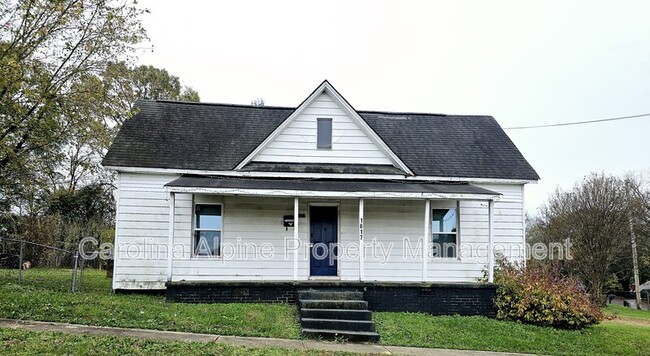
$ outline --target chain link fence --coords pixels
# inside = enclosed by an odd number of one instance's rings
[[[77,249],[65,249],[23,240],[7,238],[0,238],[0,284],[11,283],[60,290],[66,290],[74,293],[82,291],[85,261],[80,257]]]

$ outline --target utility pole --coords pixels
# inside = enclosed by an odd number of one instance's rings
[[[633,269],[635,288],[635,297],[636,301],[637,309],[641,309],[641,302],[640,285],[638,263],[638,259],[636,239],[636,235],[634,229],[633,221],[631,212],[629,214],[629,224],[631,236],[632,257],[633,261]]]
[[[641,302],[640,285],[638,263],[638,258],[636,238],[635,229],[634,231],[633,215],[631,207],[632,203],[632,197],[630,193],[630,184],[629,180],[626,180],[626,187],[628,202],[628,216],[629,226],[631,237],[632,258],[633,262],[633,270],[635,290],[635,297],[637,309],[641,309]]]

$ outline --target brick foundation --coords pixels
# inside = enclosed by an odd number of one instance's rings
[[[354,290],[363,292],[364,298],[368,302],[370,311],[421,312],[437,315],[481,315],[489,317],[495,317],[494,299],[496,294],[496,285],[474,284],[399,283],[319,282],[294,283],[287,282],[175,282],[167,284],[166,297],[168,302],[193,303],[241,303],[252,302],[283,303],[295,303],[297,299],[297,291],[312,288],[322,290]]]
[[[433,285],[425,287],[403,287],[397,286],[368,288],[364,294],[365,300],[369,302],[369,309],[373,311],[412,312],[422,312],[435,315],[481,315],[489,317],[496,317],[496,311],[494,305],[494,300],[496,293],[496,286],[475,284],[463,286],[443,285]]]

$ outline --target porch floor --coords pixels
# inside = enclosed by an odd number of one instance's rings
[[[469,282],[396,282],[374,281],[350,281],[334,279],[309,279],[311,280],[291,281],[175,281],[166,283],[167,287],[173,286],[182,287],[233,287],[237,286],[246,287],[290,287],[294,288],[325,287],[348,287],[352,288],[379,287],[428,288],[481,288],[496,288],[496,285],[491,283]]]

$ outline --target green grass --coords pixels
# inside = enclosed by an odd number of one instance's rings
[[[385,344],[409,346],[479,350],[503,352],[515,352],[557,355],[647,355],[650,347],[650,326],[631,325],[614,320],[578,331],[561,330],[479,317],[437,316],[414,313],[373,313],[378,331],[382,337],[381,342]]]
[[[650,322],[650,311],[634,309],[618,305],[608,305],[604,311],[606,315],[617,317],[623,319],[635,319],[638,321],[645,321]]]
[[[105,326],[124,327],[244,336],[273,337],[295,339],[301,337],[295,307],[287,304],[256,304],[252,303],[212,304],[190,304],[166,303],[164,296],[131,294],[112,294],[110,287],[110,280],[106,278],[104,272],[93,270],[86,270],[84,274],[83,292],[74,294],[69,292],[71,271],[65,270],[45,270],[31,269],[24,272],[23,284],[18,285],[14,279],[8,279],[5,272],[0,272],[0,317],[5,318],[73,323]]]
[[[301,337],[295,306],[286,304],[188,304],[166,303],[163,296],[128,294],[113,294],[110,290],[110,280],[104,277],[103,271],[85,270],[82,293],[69,293],[71,274],[70,270],[46,270],[32,269],[24,272],[24,282],[20,285],[16,284],[16,275],[0,270],[0,317],[5,318],[64,322],[105,326],[125,327],[245,336],[254,336],[296,339]],[[609,305],[604,311],[612,320],[578,331],[561,330],[479,317],[446,316],[440,317],[414,313],[373,312],[382,344],[423,347],[465,349],[505,352],[520,352],[555,355],[621,355],[647,355],[650,348],[650,312]],[[172,353],[181,348],[191,353],[198,352],[206,345],[142,341],[137,341],[98,337],[91,338],[43,333],[22,334],[18,331],[9,331],[2,329],[0,333],[0,344],[20,353],[45,352],[60,345],[67,345],[76,351],[78,347],[99,347],[106,344],[116,344],[115,348],[108,347],[106,352],[125,353]],[[243,353],[245,349],[210,345],[207,352],[226,355]],[[53,354],[68,349],[52,349]],[[20,340],[35,340],[34,345]]]
[[[38,332],[0,328],[0,353],[11,355],[65,355],[85,354],[106,355],[149,355],[153,354],[186,355],[285,355],[293,356],[298,355],[344,355],[344,353],[339,353],[319,351],[307,351],[276,348],[254,348],[226,345],[218,343],[179,342],[169,341],[158,341],[121,337],[77,335],[49,332]]]

